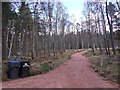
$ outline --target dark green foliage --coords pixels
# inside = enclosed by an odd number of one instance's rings
[[[10,19],[14,19],[18,16],[17,15],[14,11],[11,10],[11,3],[9,2],[2,2],[2,24],[4,28],[8,23],[8,20]]]
[[[110,4],[106,7],[108,8],[108,13],[111,15],[109,16],[113,16],[115,11],[117,10],[115,5],[111,2],[108,3]]]
[[[2,2],[2,53],[4,53],[4,55],[2,57],[3,60],[6,60],[8,55],[7,41],[6,43],[7,39],[7,35],[9,31],[7,29],[8,22],[9,20],[13,20],[14,19],[15,20],[17,16],[17,14],[13,11],[11,9],[11,3],[9,2]]]
[[[2,5],[2,22],[3,26],[7,24],[8,22],[9,16],[11,12],[10,5],[10,3],[8,2],[3,2]]]

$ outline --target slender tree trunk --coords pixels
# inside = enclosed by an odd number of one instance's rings
[[[101,42],[101,34],[100,25],[100,21],[98,16],[98,25],[99,33],[98,37],[99,39],[99,48],[101,53],[102,53],[102,49]]]
[[[101,11],[103,22],[102,22],[104,34],[104,41],[106,53],[108,55],[110,55],[109,43],[108,38],[107,31],[106,30],[105,19],[103,11],[103,8],[101,6]]]
[[[93,37],[91,30],[91,23],[90,25],[91,22],[89,17],[89,32],[88,30],[89,36],[89,40],[91,47],[91,48],[94,54],[95,51],[94,50],[95,45],[94,47],[94,44],[93,38],[92,35]],[[89,14],[89,16],[90,16],[90,15]]]
[[[113,53],[115,55],[116,54],[114,45],[113,36],[113,31],[112,20],[112,16],[110,16],[111,18],[111,22],[108,14],[107,1],[106,2],[106,14],[107,18],[110,31],[111,44]]]
[[[12,50],[13,45],[14,33],[13,31],[11,40],[10,44],[10,46],[9,50],[8,59],[10,59]]]
[[[7,56],[8,58],[8,54],[7,41],[7,29],[6,28],[2,28],[2,60],[7,60],[8,59]]]
[[[116,4],[117,4],[119,10],[120,10],[120,6],[118,1],[116,0]]]

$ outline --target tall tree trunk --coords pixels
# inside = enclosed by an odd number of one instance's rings
[[[105,19],[102,6],[101,5],[101,10],[102,18],[103,22],[102,22],[104,34],[104,41],[106,53],[107,55],[111,55],[110,54],[109,44],[107,32],[106,30]]]
[[[117,4],[119,10],[120,10],[120,6],[118,1],[116,0],[116,4]]]
[[[102,49],[101,42],[101,34],[100,21],[98,16],[98,23],[99,35],[98,34],[99,40],[99,48],[101,53],[102,53]]]
[[[95,50],[94,49],[95,47],[93,39],[92,35],[93,37],[91,30],[91,26],[90,15],[89,16],[88,20],[89,18],[89,24],[88,28],[89,26],[88,30],[89,28],[88,34],[89,32],[89,42],[91,46],[91,48],[94,54]]]
[[[8,54],[7,41],[7,29],[6,28],[2,28],[2,60],[7,60],[8,59],[7,56],[8,58]]]
[[[113,53],[115,55],[116,54],[114,45],[113,36],[113,29],[112,22],[113,24],[112,20],[112,16],[110,16],[111,18],[111,22],[108,14],[107,1],[106,2],[106,14],[107,18],[110,31],[111,44]]]

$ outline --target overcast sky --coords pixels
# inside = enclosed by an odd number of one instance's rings
[[[79,22],[80,18],[81,16],[82,18],[82,12],[84,8],[84,0],[62,0],[63,4],[67,9],[68,12],[70,16],[73,16],[73,14],[76,20],[76,22]]]
[[[77,23],[78,21],[79,23],[80,19],[84,19],[83,12],[84,7],[85,9],[84,2],[86,1],[88,0],[61,0],[59,1],[62,1],[64,6],[66,7],[68,12],[71,17],[73,14],[76,20]],[[110,1],[114,3],[115,3],[116,0],[108,0],[108,3]],[[93,0],[89,0],[87,1],[95,1]],[[107,0],[103,0],[101,1],[105,1]],[[102,0],[97,0],[100,1]],[[118,0],[118,1],[119,1],[120,0]]]

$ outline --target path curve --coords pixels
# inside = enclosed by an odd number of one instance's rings
[[[19,79],[11,81],[3,82],[2,84],[3,88],[118,88],[118,85],[115,83],[110,81],[106,81],[100,76],[96,73],[95,73],[93,69],[90,68],[90,64],[89,59],[82,55],[83,52],[79,52],[72,55],[70,60],[66,61],[65,63],[61,65],[57,68],[45,74],[38,75],[24,78]]]

